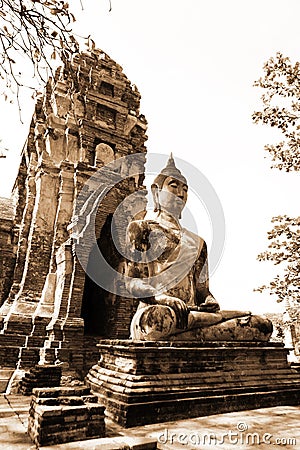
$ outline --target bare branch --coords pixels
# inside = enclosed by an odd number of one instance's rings
[[[32,65],[34,78],[39,82],[45,83],[47,75],[47,67],[51,74],[53,70],[53,61],[51,55],[63,61],[67,57],[78,51],[79,45],[72,33],[71,26],[75,19],[74,15],[70,12],[68,3],[63,0],[0,0],[0,83],[5,84],[3,91],[11,90],[18,98],[19,90],[23,85],[20,81],[23,71],[19,69],[18,57],[21,53]]]

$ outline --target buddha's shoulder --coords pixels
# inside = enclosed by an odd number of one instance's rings
[[[186,238],[194,242],[197,247],[201,250],[204,245],[206,245],[205,240],[201,237],[195,233],[185,228],[183,228],[183,234]]]
[[[205,242],[203,238],[190,230],[189,230],[185,228],[183,228],[183,233],[187,235],[188,236],[189,236],[195,240],[196,240],[202,243]]]

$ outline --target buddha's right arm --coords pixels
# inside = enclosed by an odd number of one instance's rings
[[[147,263],[140,260],[148,247],[148,243],[147,239],[149,233],[147,221],[141,220],[137,220],[129,223],[126,232],[126,239],[129,253],[132,255],[132,259],[127,261],[125,274],[126,276],[125,283],[127,291],[135,298],[140,298],[145,303],[152,304],[156,303],[154,296],[156,294],[156,290],[149,284],[149,269]],[[138,254],[134,255],[137,250]]]
[[[143,271],[143,267],[141,267],[141,264],[134,262],[128,262],[127,265],[126,275],[126,279],[125,284],[126,284],[126,288],[130,294],[136,298],[143,299],[143,302],[150,304],[156,304],[157,302],[154,297],[156,293],[156,289],[152,286],[151,286],[149,282],[149,278],[144,275]]]

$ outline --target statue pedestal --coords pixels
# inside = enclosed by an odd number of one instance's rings
[[[179,342],[152,342],[125,340],[101,340],[98,345],[101,357],[100,362],[89,371],[86,382],[100,398],[100,402],[106,407],[106,412],[111,419],[125,427],[210,415],[218,413],[282,405],[293,405],[300,404],[300,374],[292,370],[287,362],[288,350],[280,343],[250,342],[212,342],[200,343],[183,341]]]

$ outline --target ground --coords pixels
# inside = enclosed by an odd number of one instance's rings
[[[279,406],[270,408],[229,413],[223,414],[132,428],[126,430],[107,420],[107,438],[101,439],[94,439],[53,446],[43,447],[49,450],[71,449],[116,450],[125,449],[124,444],[128,445],[127,449],[145,450],[151,448],[151,442],[156,441],[158,450],[192,450],[214,448],[226,450],[232,449],[247,450],[258,448],[262,450],[273,448],[300,449],[300,431],[299,427],[300,415],[300,407],[290,406]],[[0,448],[7,450],[32,450],[36,448],[31,442],[27,433],[27,419],[30,397],[6,395],[1,394],[0,399]]]

